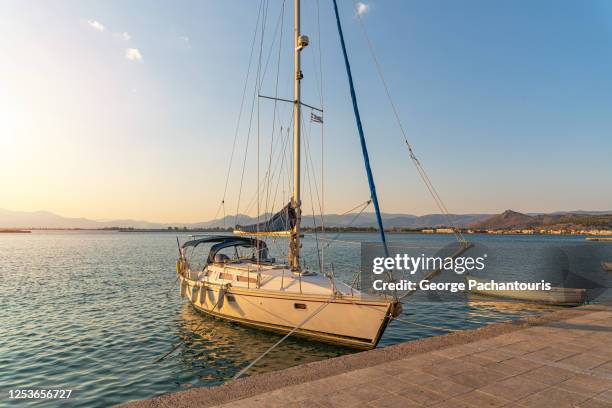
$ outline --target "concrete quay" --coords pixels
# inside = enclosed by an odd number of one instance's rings
[[[485,407],[612,407],[612,305],[588,305],[506,323],[495,324],[474,330],[462,331],[302,365],[279,371],[249,377],[217,387],[195,389],[125,404],[130,407],[339,407],[417,407],[458,408]]]

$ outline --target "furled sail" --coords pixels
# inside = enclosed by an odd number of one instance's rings
[[[234,230],[234,234],[241,235],[256,235],[279,236],[288,236],[296,224],[297,217],[295,209],[289,202],[285,207],[265,221],[255,224],[243,226],[237,224]]]

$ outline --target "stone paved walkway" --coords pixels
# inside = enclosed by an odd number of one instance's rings
[[[612,407],[612,309],[538,327],[534,327],[488,339],[427,353],[277,390],[223,405],[229,407],[421,407],[427,406],[443,408],[516,406],[521,407]]]
[[[276,381],[276,389],[256,394],[267,385],[255,376],[226,386],[201,391],[197,390],[136,402],[135,406],[211,406],[211,401],[234,400],[219,406],[226,407],[436,407],[462,408],[477,407],[612,407],[612,306],[599,306],[574,309],[564,318],[516,329],[497,335],[478,335],[472,341],[428,351],[416,351],[404,356],[398,351],[411,346],[407,344],[381,349],[380,354],[394,352],[400,357],[359,369],[351,369],[349,364],[337,374],[292,385],[280,386],[285,380],[284,372],[295,368],[265,375],[267,383]],[[344,357],[328,360],[330,367],[340,364]],[[352,355],[368,360],[368,354],[380,351],[379,350]],[[244,388],[248,394],[233,398],[230,393],[245,394]],[[423,345],[440,340],[424,339]]]

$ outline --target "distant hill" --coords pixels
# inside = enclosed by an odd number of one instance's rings
[[[163,224],[134,220],[125,220],[97,221],[84,218],[76,218],[64,217],[47,211],[25,212],[0,209],[0,228],[66,228],[95,229],[115,227],[154,228],[164,228]]]
[[[584,228],[612,228],[612,211],[605,212],[601,211],[587,212],[589,211],[565,212],[559,212],[548,214],[529,215],[509,210],[507,210],[502,213],[471,224],[468,227],[479,229],[516,229],[542,227],[571,228],[583,227]]]
[[[123,228],[150,229],[162,229],[173,226],[192,228],[204,228],[231,227],[235,225],[236,218],[232,215],[224,218],[194,223],[159,223],[137,220],[124,219],[118,220],[101,221],[82,218],[74,218],[64,217],[47,211],[27,212],[0,209],[0,228],[65,228],[96,229],[118,227]],[[418,228],[435,227],[448,225],[447,217],[439,213],[421,216],[407,214],[383,213],[382,218],[386,228]],[[337,214],[324,215],[325,225],[331,227],[373,227],[377,225],[374,213],[363,213],[355,221],[355,213],[341,215]],[[459,226],[463,227],[471,223],[487,218],[491,214],[468,214],[464,215],[450,215],[451,219]],[[302,220],[302,226],[307,227],[313,227],[315,222],[320,227],[320,217],[316,217],[314,221],[312,215],[304,214]],[[237,223],[245,225],[257,222],[257,218],[240,214],[237,219]],[[266,217],[262,214],[260,220]]]
[[[102,221],[83,218],[76,218],[64,217],[47,211],[27,212],[0,209],[0,228],[52,228],[66,229],[70,228],[89,229],[97,229],[117,227],[124,228],[149,229],[164,229],[171,226],[182,228],[203,228],[234,227],[236,218],[232,215],[224,218],[194,223],[158,223],[146,221],[126,219]],[[612,211],[604,212],[599,211],[561,212],[547,214],[529,215],[509,210],[497,215],[483,214],[454,214],[449,217],[455,225],[462,228],[468,227],[486,229],[522,228],[543,225],[551,225],[560,223],[597,226],[595,225],[605,225],[612,220]],[[382,217],[385,228],[403,228],[412,229],[441,227],[449,225],[447,217],[441,214],[431,214],[419,216],[409,214],[383,213]],[[345,227],[349,226],[361,228],[377,227],[374,213],[363,213],[351,224],[357,214],[351,213],[342,215],[336,214],[325,215],[325,225],[329,227]],[[244,225],[257,222],[257,218],[245,215],[238,215],[238,223]],[[304,214],[302,220],[302,226],[307,227],[314,227],[313,215]],[[315,221],[320,227],[320,217],[316,217]],[[260,220],[266,217],[261,215]]]
[[[447,217],[442,214],[432,214],[420,216],[408,214],[383,213],[382,217],[385,228],[408,228],[412,229],[445,226],[449,223]],[[325,225],[329,227],[345,227],[349,226],[365,228],[370,227],[376,227],[377,223],[374,213],[368,213],[364,212],[356,219],[357,213],[341,214],[328,214],[324,216]],[[224,218],[192,224],[187,224],[188,227],[208,228],[225,227],[233,226],[236,222],[234,216],[227,216]],[[490,214],[466,214],[464,215],[450,215],[450,220],[459,226],[463,227],[476,221],[482,220],[490,216]],[[320,226],[321,220],[319,215],[313,220],[312,214],[305,214],[302,218],[302,225],[305,227],[313,227],[315,222],[317,226]],[[237,223],[243,225],[251,224],[258,222],[257,217],[253,217],[245,215],[239,215]],[[270,215],[265,214],[260,217],[260,221]]]
[[[497,229],[526,227],[530,227],[537,224],[535,217],[510,210],[507,210],[500,214],[495,215],[480,221],[475,222],[469,226],[480,229]]]

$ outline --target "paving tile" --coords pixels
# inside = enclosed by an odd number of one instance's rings
[[[403,408],[420,407],[422,406],[400,395],[392,395],[368,403],[367,405],[372,407],[383,408]]]
[[[397,377],[389,376],[380,376],[373,378],[367,385],[381,390],[394,393],[398,393],[402,391],[406,383],[410,383],[408,378],[398,379]]]
[[[387,397],[393,395],[391,392],[386,391],[382,391],[374,387],[358,385],[344,389],[342,392],[350,394],[352,397],[356,397],[360,402],[365,403],[378,399],[382,397]]]
[[[577,404],[582,403],[589,398],[583,395],[570,392],[555,387],[551,387],[538,392],[537,392],[517,401],[518,404],[527,408],[543,408],[547,407],[554,408],[568,408],[573,407]]]
[[[515,401],[525,397],[531,394],[545,389],[550,387],[549,385],[532,380],[530,380],[523,378],[519,374],[519,376],[512,377],[492,383],[481,388],[478,390],[511,401]]]
[[[609,376],[612,376],[612,361],[611,361],[595,367],[591,370],[594,372]]]
[[[515,357],[515,354],[511,353],[498,349],[488,350],[483,352],[475,353],[473,356],[480,359],[488,360],[493,363],[500,362]]]
[[[528,380],[532,380],[541,382],[550,385],[555,385],[579,374],[562,368],[552,366],[548,366],[544,365],[544,366],[534,369],[520,375],[524,378]]]
[[[446,399],[442,394],[440,394],[422,386],[416,385],[407,385],[403,391],[398,394],[417,404],[424,406],[428,406],[442,401]]]
[[[505,378],[505,375],[494,370],[485,367],[481,367],[481,368],[461,373],[457,375],[452,376],[451,380],[465,386],[470,387],[475,389],[480,388],[494,382]]]
[[[437,379],[428,383],[420,384],[425,388],[430,390],[441,394],[448,398],[449,397],[454,397],[458,395],[464,394],[473,390],[473,388],[458,383],[450,380],[444,379]]]
[[[464,345],[451,347],[449,347],[441,350],[435,351],[431,354],[433,354],[448,358],[456,358],[461,357],[479,352],[484,350],[469,344]]]
[[[587,375],[579,375],[574,377],[556,385],[555,387],[568,391],[580,394],[590,398],[596,397],[596,395],[606,391],[607,390],[612,389],[612,380],[603,379]]]
[[[505,375],[506,376],[513,376],[527,372],[543,366],[539,363],[533,362],[529,360],[526,360],[518,358],[512,358],[500,362],[487,365],[487,367],[492,369]]]
[[[596,398],[592,398],[594,399],[589,399],[580,403],[575,405],[575,408],[610,408],[612,407],[612,403],[611,403],[607,401]]]
[[[233,403],[227,404],[227,407],[237,407],[244,408],[257,406],[263,408],[278,408],[286,406],[287,402],[280,400],[269,394],[261,394],[263,395],[253,397],[246,399],[240,400]]]
[[[286,408],[323,408],[326,406],[320,404],[313,400],[303,400],[305,401],[292,402],[288,403],[282,407]],[[248,407],[251,408],[253,407]]]
[[[589,353],[579,353],[581,354],[574,355],[558,361],[559,364],[566,365],[579,369],[586,370],[606,363],[610,360],[608,357],[604,357]]]
[[[464,360],[456,359],[446,362],[437,364],[432,366],[422,367],[422,371],[423,371],[438,377],[448,377],[464,372],[481,368],[479,365]]]
[[[371,367],[372,372],[377,373],[381,373],[387,375],[399,375],[407,373],[411,371],[411,368],[406,365],[407,364],[396,362],[391,363],[386,363]]]
[[[524,355],[523,358],[529,359],[533,361],[550,362],[555,362],[571,356],[578,353],[566,350],[568,349],[562,349],[555,347],[546,347],[546,348],[530,353]]]
[[[476,364],[482,367],[486,367],[492,364],[492,360],[481,357],[478,357],[474,355],[467,355],[469,356],[464,356],[457,359],[471,364]]]
[[[455,398],[451,398],[451,399],[444,401],[440,402],[430,406],[432,408],[472,408],[472,406]]]
[[[551,343],[529,341],[525,340],[507,345],[500,348],[500,350],[515,354],[516,355],[521,355],[529,353],[543,349],[549,346]]]
[[[331,408],[352,408],[359,407],[364,405],[368,402],[363,400],[358,396],[352,394],[343,390],[336,393],[326,394],[328,395],[317,397],[311,398],[310,401],[312,401],[316,404],[320,406]]]
[[[470,407],[483,408],[495,408],[505,406],[510,402],[502,397],[492,395],[476,390],[471,392],[470,392],[454,398],[452,399],[457,401],[461,404],[464,404]]]
[[[404,374],[400,376],[396,377],[397,381],[404,383],[409,383],[414,384],[421,385],[441,380],[441,378],[425,372],[420,370],[414,370],[407,374]]]
[[[365,378],[359,375],[352,375],[353,372],[349,372],[334,376],[330,378],[330,384],[333,384],[333,388],[345,388],[364,383],[371,381],[371,377],[369,378]]]
[[[609,390],[602,393],[598,394],[595,398],[607,401],[610,403],[612,403],[612,390]]]
[[[452,361],[452,359],[450,358],[434,354],[435,353],[428,353],[416,356],[403,360],[402,361],[405,367],[410,367],[410,369],[431,367],[432,366]]]

